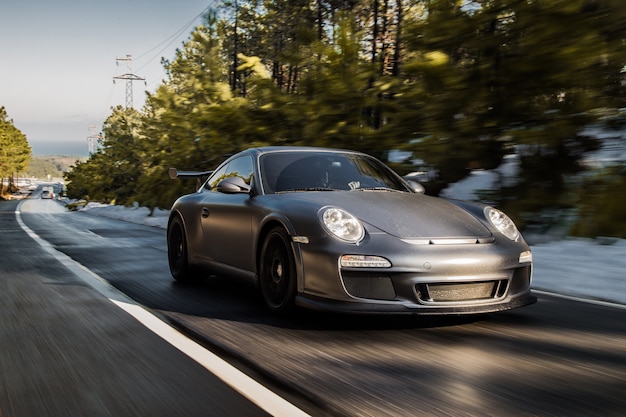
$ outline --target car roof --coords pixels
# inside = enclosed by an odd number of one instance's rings
[[[267,146],[263,147],[252,148],[242,151],[241,154],[246,153],[251,153],[259,155],[270,153],[285,152],[290,151],[313,152],[329,152],[344,153],[363,154],[362,152],[338,148],[319,147],[303,146]]]

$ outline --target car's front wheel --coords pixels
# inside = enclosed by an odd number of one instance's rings
[[[168,226],[167,235],[168,257],[169,266],[171,274],[177,281],[188,281],[192,279],[193,275],[188,263],[188,253],[185,229],[182,220],[178,215],[171,220]]]
[[[267,306],[273,311],[282,313],[293,310],[296,291],[296,270],[293,252],[291,248],[289,236],[283,228],[274,228],[268,234],[263,244],[260,257],[259,283],[263,298]]]

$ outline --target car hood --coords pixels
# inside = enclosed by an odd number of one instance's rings
[[[438,238],[482,238],[491,236],[490,230],[478,219],[463,209],[443,199],[415,193],[411,193],[380,191],[358,191],[351,191],[294,193],[291,197],[317,203],[321,206],[333,206],[342,208],[359,218],[362,222],[367,223],[387,233],[400,238],[411,239]]]

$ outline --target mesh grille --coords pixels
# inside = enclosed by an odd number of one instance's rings
[[[418,284],[416,289],[418,297],[421,301],[430,302],[446,302],[469,301],[498,298],[504,296],[506,289],[507,280],[500,280],[498,281],[472,282],[468,283],[440,283]]]
[[[357,277],[343,277],[343,281],[347,292],[354,297],[384,300],[392,300],[397,296],[390,277],[381,277],[371,276],[372,277],[361,276]]]

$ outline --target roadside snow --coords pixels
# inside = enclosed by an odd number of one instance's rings
[[[90,202],[79,210],[92,214],[126,221],[134,223],[166,229],[169,212],[169,210],[155,209],[151,217],[150,210],[146,207],[128,207]]]
[[[479,200],[478,192],[482,190],[492,190],[497,189],[503,186],[513,186],[517,180],[519,169],[519,157],[516,155],[508,155],[504,157],[503,161],[497,169],[491,170],[473,170],[465,179],[450,185],[440,193],[442,197],[464,200]]]
[[[533,253],[534,268],[533,281],[533,288],[541,290],[595,300],[615,302],[621,304],[626,304],[626,240],[617,239],[613,240],[599,238],[595,240],[589,239],[569,239],[531,246]]]

